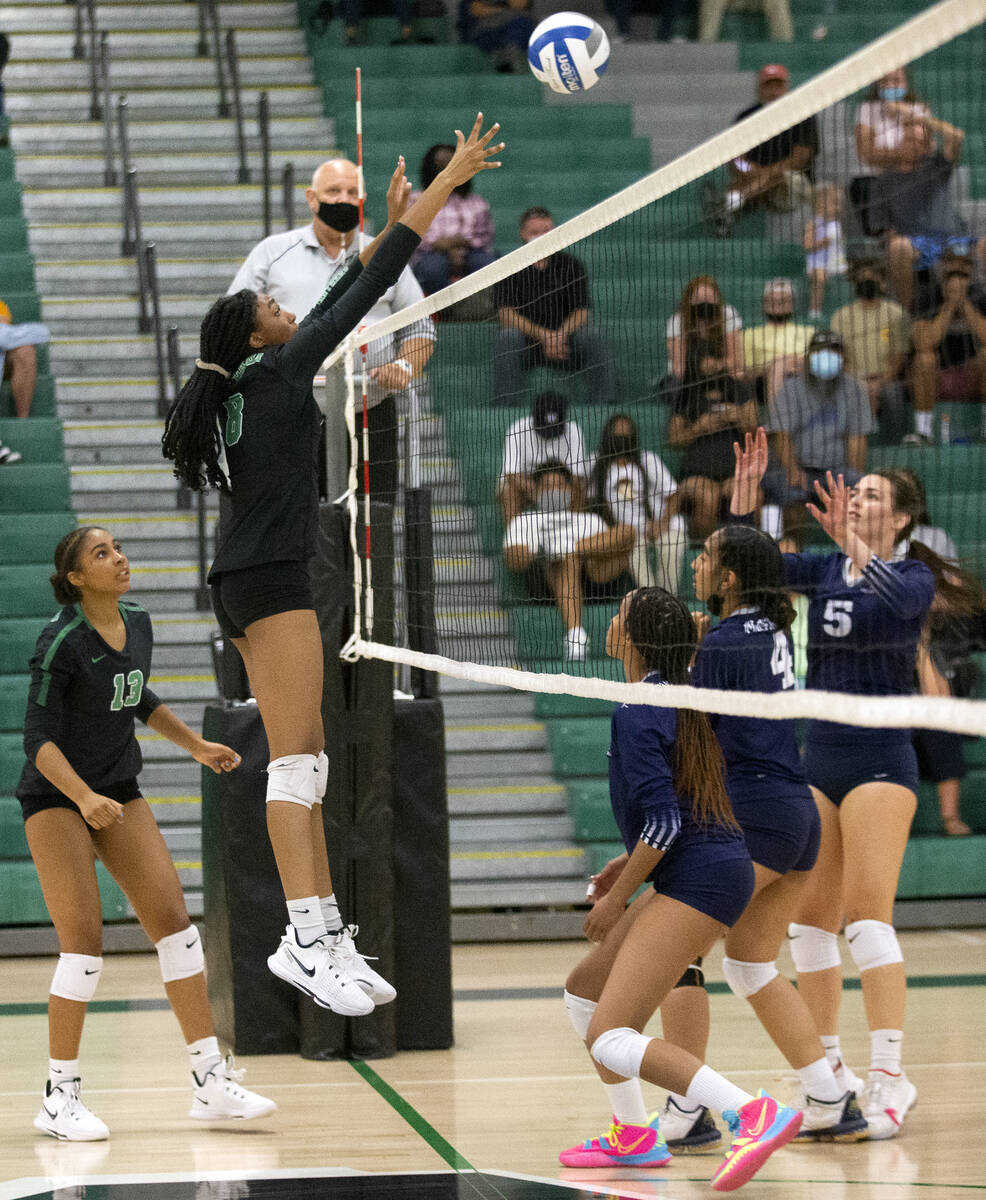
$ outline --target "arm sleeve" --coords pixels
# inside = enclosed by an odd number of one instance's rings
[[[903,619],[916,619],[929,610],[934,594],[934,578],[928,568],[915,560],[906,559],[892,565],[874,556],[863,570],[862,575],[885,605]]]
[[[832,556],[813,554],[794,554],[786,553],[782,555],[785,586],[796,592],[809,595],[818,584]]]
[[[161,705],[162,701],[149,687],[145,686],[142,693],[141,699],[135,710],[135,715],[145,724],[156,709]]]
[[[305,318],[295,336],[283,347],[279,356],[281,372],[297,382],[310,381],[326,357],[359,322],[388,288],[394,285],[419,241],[418,236],[406,226],[397,224],[376,251],[368,266],[364,269],[357,259],[334,286],[324,294]]]
[[[677,837],[681,827],[679,804],[674,787],[670,754],[671,743],[665,741],[652,713],[641,714],[637,705],[617,711],[616,729],[620,742],[621,759],[626,765],[630,797],[640,808],[644,815],[644,824],[638,839],[655,849],[666,851]]]
[[[51,638],[42,634],[30,664],[31,679],[23,731],[23,746],[25,755],[33,764],[41,746],[50,741],[57,744],[61,729],[66,693],[73,675],[70,650],[64,646],[60,647],[50,662],[44,665]]]

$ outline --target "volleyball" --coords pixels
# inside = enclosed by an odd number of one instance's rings
[[[533,31],[528,44],[528,62],[535,77],[558,93],[580,93],[595,85],[607,68],[610,51],[608,38],[599,24],[588,16],[573,12],[558,12],[540,22]]]

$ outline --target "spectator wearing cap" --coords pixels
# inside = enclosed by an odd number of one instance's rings
[[[521,401],[523,372],[541,363],[566,371],[579,371],[584,382],[587,403],[615,404],[615,379],[612,359],[606,339],[591,325],[591,305],[588,276],[581,260],[565,252],[556,252],[505,278],[495,286],[495,302],[501,327],[494,340],[492,372],[493,404],[500,406],[515,405]],[[554,221],[548,209],[532,206],[520,218],[520,241],[526,244],[550,232]]]
[[[772,437],[771,463],[763,483],[767,499],[786,508],[785,530],[797,539],[807,524],[804,503],[814,496],[814,482],[825,480],[826,472],[843,475],[848,485],[853,486],[865,471],[866,438],[874,426],[865,384],[845,371],[845,349],[841,338],[830,330],[820,330],[810,340],[800,374],[787,378],[770,404],[768,430]]]
[[[913,356],[911,378],[915,408],[915,431],[904,440],[928,445],[932,438],[932,413],[936,401],[968,401],[981,403],[981,437],[986,441],[986,298],[981,291],[973,288],[974,263],[971,254],[954,245],[945,250],[940,260],[941,300],[914,320],[912,326]]]
[[[785,212],[810,199],[814,161],[819,149],[819,135],[815,116],[810,116],[794,126],[771,137],[729,164],[730,186],[724,205],[726,221],[748,204],[763,203],[775,211]],[[789,89],[789,72],[782,64],[768,64],[761,69],[758,76],[757,102],[741,111],[733,123],[741,122],[787,94]],[[720,234],[728,231],[724,224],[719,229]]]
[[[752,4],[748,2],[742,5],[744,11],[754,8],[762,8],[768,23],[770,40],[777,41],[790,42],[794,40],[794,32],[788,0],[753,0]],[[699,40],[704,41],[714,41],[718,39],[723,17],[727,7],[740,7],[739,3],[730,4],[730,0],[700,0],[699,9]]]
[[[571,475],[576,501],[580,508],[584,498],[589,466],[582,433],[577,423],[568,419],[568,403],[565,395],[548,390],[535,397],[531,415],[518,418],[508,429],[505,438],[501,474],[497,490],[505,527],[534,501],[533,475],[537,468],[549,461],[561,463]]]
[[[866,385],[872,414],[878,418],[882,443],[890,445],[899,444],[909,429],[909,389],[903,376],[910,345],[909,321],[901,306],[886,296],[886,269],[882,259],[873,256],[854,259],[850,264],[849,275],[857,299],[834,312],[830,328],[844,343],[846,358],[846,370]]]
[[[813,326],[800,324],[794,320],[795,300],[793,285],[789,278],[777,277],[766,282],[763,289],[762,308],[764,319],[763,325],[748,327],[743,334],[743,356],[745,376],[755,384],[767,403],[775,395],[787,375],[800,373],[807,345],[815,331]]]
[[[37,322],[14,323],[11,311],[7,304],[0,299],[0,372],[4,381],[9,381],[15,417],[26,418],[30,415],[37,378],[37,365],[36,346],[47,343],[50,339],[50,333],[46,326]],[[12,465],[22,460],[22,454],[0,442],[0,465]]]

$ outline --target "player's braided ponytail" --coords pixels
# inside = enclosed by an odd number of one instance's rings
[[[696,632],[690,614],[681,601],[662,587],[638,588],[631,596],[626,615],[626,631],[648,669],[658,671],[667,683],[686,685],[690,682],[689,667],[696,648]],[[692,797],[696,818],[702,825],[712,821],[735,827],[736,822],[725,787],[722,752],[705,713],[680,708],[677,713],[677,730],[673,771],[676,792]]]
[[[189,488],[197,491],[212,486],[228,492],[228,484],[219,463],[222,446],[220,430],[221,408],[230,393],[230,383],[218,372],[195,367],[172,405],[166,418],[162,444],[164,456],[175,463],[174,475]],[[217,365],[232,373],[251,352],[250,336],[256,327],[257,294],[244,289],[214,302],[203,320],[200,333],[200,357],[202,361]]]
[[[740,583],[739,605],[757,607],[781,632],[789,629],[795,618],[795,611],[783,588],[783,559],[777,543],[767,534],[751,526],[743,525],[726,525],[715,534],[715,552],[719,567],[734,571]]]

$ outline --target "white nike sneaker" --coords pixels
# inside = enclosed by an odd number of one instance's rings
[[[330,951],[344,973],[358,984],[363,991],[370,997],[376,1006],[392,1002],[396,997],[396,989],[368,964],[367,958],[356,949],[355,938],[358,932],[358,925],[353,924],[345,927],[337,934],[329,934]]]
[[[917,1101],[917,1090],[902,1071],[896,1075],[881,1069],[870,1069],[861,1101],[864,1115],[870,1128],[870,1140],[886,1140],[897,1136],[907,1114]]]
[[[865,1082],[859,1077],[840,1059],[832,1070],[837,1082],[844,1092],[848,1091],[853,1093],[856,1098],[861,1100],[865,1087]]]
[[[88,1110],[80,1098],[80,1078],[76,1078],[53,1087],[49,1079],[46,1083],[45,1092],[41,1107],[33,1122],[35,1129],[61,1140],[83,1142],[106,1140],[110,1135],[105,1123]]]
[[[847,1091],[842,1097],[833,1101],[821,1101],[809,1096],[805,1097],[802,1126],[794,1142],[853,1142],[868,1139],[869,1129],[855,1096]]]
[[[252,1119],[265,1116],[276,1110],[277,1104],[239,1085],[246,1072],[234,1068],[232,1055],[228,1055],[209,1070],[201,1082],[193,1070],[193,1102],[188,1116],[205,1121],[235,1119]]]
[[[346,1016],[366,1015],[374,1009],[373,1001],[354,980],[344,973],[338,961],[327,945],[329,939],[327,935],[306,946],[299,944],[295,928],[289,924],[277,950],[267,959],[269,968],[273,973],[311,997],[320,1006]]]

